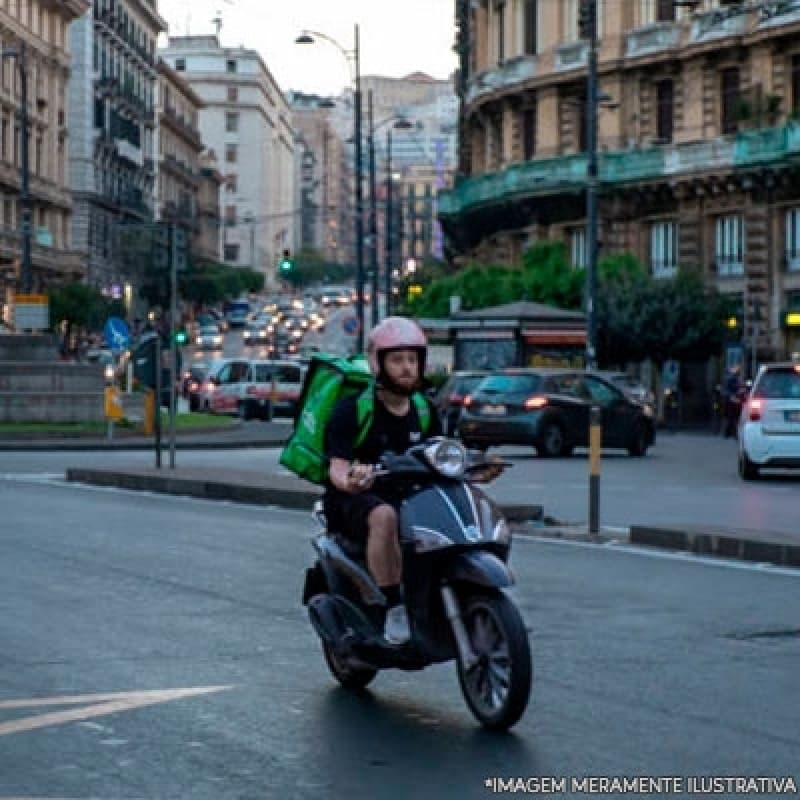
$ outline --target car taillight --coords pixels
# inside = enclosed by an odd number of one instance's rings
[[[193,381],[189,383],[189,390],[192,391],[196,391],[199,387],[198,383]]]
[[[462,404],[464,407],[468,407],[472,405],[473,403],[473,399],[472,395],[467,395],[462,399]]]
[[[449,402],[454,405],[462,405],[465,398],[461,395],[457,393],[451,393],[449,397]]]
[[[754,399],[750,401],[748,409],[749,421],[757,421],[761,420],[762,404],[759,399]]]
[[[532,396],[525,400],[524,405],[525,410],[534,410],[539,409],[543,407],[547,404],[547,399],[542,396]]]

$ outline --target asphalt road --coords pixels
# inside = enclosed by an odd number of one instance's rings
[[[797,571],[729,564],[614,548],[517,539],[512,564],[519,582],[515,593],[530,629],[536,669],[533,703],[513,734],[498,737],[480,732],[462,702],[452,664],[414,673],[385,673],[370,692],[356,697],[334,687],[299,601],[303,570],[310,557],[308,515],[252,507],[44,483],[19,475],[0,478],[0,642],[0,797],[139,798],[480,798],[492,795],[484,782],[495,776],[792,776],[799,785],[800,730],[797,725],[800,583]]]
[[[703,434],[661,434],[656,445],[644,459],[631,458],[619,451],[607,451],[602,458],[600,520],[604,526],[626,528],[631,525],[708,525],[799,534],[797,509],[800,502],[800,472],[783,472],[750,484],[740,480],[736,472],[736,442]],[[494,451],[509,457],[514,466],[488,488],[491,495],[503,503],[541,503],[546,514],[565,522],[585,523],[588,517],[588,460],[584,450],[570,458],[540,459],[524,448],[505,448]],[[70,466],[118,467],[154,464],[153,452],[96,452],[4,453],[0,473],[49,473],[58,477]],[[277,449],[255,449],[222,451],[178,451],[176,459],[178,466],[218,466],[222,478],[226,467],[280,473]]]

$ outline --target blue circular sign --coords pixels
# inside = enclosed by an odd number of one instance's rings
[[[342,328],[345,333],[349,335],[355,335],[358,333],[359,327],[358,319],[354,316],[347,316],[342,322]]]
[[[107,321],[104,327],[104,338],[109,348],[114,352],[119,352],[128,349],[131,338],[130,331],[125,321],[117,317],[110,317]]]

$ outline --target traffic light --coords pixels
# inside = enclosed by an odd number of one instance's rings
[[[597,0],[580,0],[578,16],[578,25],[579,35],[581,39],[588,40],[594,39],[596,35]]]
[[[179,329],[175,331],[175,342],[177,346],[182,346],[186,344],[188,340],[188,335],[186,329]]]
[[[280,273],[285,275],[291,272],[293,268],[294,264],[293,260],[291,258],[290,252],[288,249],[284,249],[282,258],[279,264],[279,269]]]

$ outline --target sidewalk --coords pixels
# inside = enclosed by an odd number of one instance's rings
[[[288,419],[274,422],[264,422],[256,420],[214,428],[207,428],[197,431],[185,430],[176,432],[176,441],[183,449],[218,449],[279,446],[287,439],[291,431],[291,424]],[[154,436],[148,436],[122,429],[115,429],[112,439],[94,434],[76,436],[52,434],[0,434],[0,451],[40,451],[59,450],[63,451],[116,450],[155,450]],[[169,431],[166,427],[162,432],[162,447],[166,449],[169,445]]]

